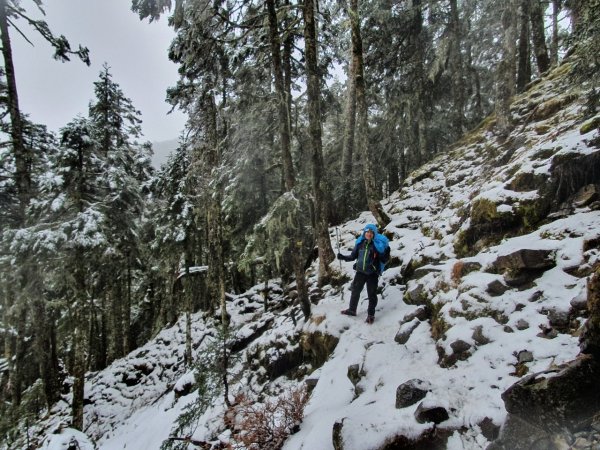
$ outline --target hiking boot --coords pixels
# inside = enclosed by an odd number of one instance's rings
[[[353,311],[349,309],[346,309],[341,311],[341,314],[351,316],[357,316],[356,311]]]
[[[368,315],[366,321],[367,324],[373,324],[374,320],[374,316],[372,315]]]

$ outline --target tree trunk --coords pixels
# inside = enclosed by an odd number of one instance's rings
[[[126,261],[127,266],[126,271],[126,294],[124,298],[125,299],[123,309],[123,321],[122,325],[123,331],[123,342],[124,354],[127,354],[135,348],[135,342],[132,342],[131,337],[131,318],[132,296],[132,285],[131,262],[131,258],[127,254]]]
[[[482,120],[484,115],[483,110],[483,105],[481,93],[481,81],[478,70],[473,66],[472,59],[472,54],[471,45],[467,44],[468,70],[472,78],[472,86],[474,99],[473,116],[471,120],[472,123],[477,123]]]
[[[210,256],[209,271],[213,291],[220,307],[222,325],[226,328],[229,323],[229,317],[226,308],[225,285],[225,265],[224,258],[221,202],[222,196],[222,187],[219,181],[213,178],[218,175],[217,170],[220,161],[219,138],[217,123],[217,109],[215,101],[210,89],[204,96],[206,119],[205,125],[206,129],[206,148],[204,153],[207,177],[211,182],[211,186],[208,186],[208,208],[206,213],[208,229],[208,252]]]
[[[184,306],[185,316],[185,340],[184,363],[186,367],[190,367],[193,362],[192,355],[191,317],[193,298],[193,281],[190,275],[190,268],[193,264],[193,258],[191,254],[193,247],[193,231],[190,226],[187,231],[188,235],[185,245],[185,275],[181,283],[184,290],[184,296],[185,302]]]
[[[307,102],[308,110],[312,168],[312,181],[315,209],[315,227],[319,258],[319,267],[318,282],[322,285],[329,277],[328,264],[334,260],[334,254],[329,237],[326,206],[322,185],[324,168],[323,164],[320,95],[320,79],[318,71],[317,54],[316,27],[314,9],[314,0],[305,0],[303,7],[304,23],[305,54],[307,77]]]
[[[279,133],[284,180],[286,191],[291,191],[295,184],[295,179],[291,151],[291,120],[288,108],[288,102],[283,73],[281,53],[280,49],[281,45],[278,26],[277,14],[275,6],[275,0],[267,0],[267,5],[269,25],[269,32],[271,51],[271,56],[275,82],[275,90],[277,99],[279,127]]]
[[[115,274],[111,291],[110,306],[111,321],[110,322],[110,334],[109,361],[113,361],[123,355],[123,288],[121,285],[121,280],[117,274]]]
[[[83,432],[84,393],[85,385],[85,373],[86,369],[85,358],[85,332],[82,328],[84,324],[77,324],[73,336],[75,349],[74,352],[74,357],[73,378],[74,376],[72,403],[72,427]]]
[[[345,114],[345,124],[343,142],[341,176],[342,174],[342,193],[341,197],[342,203],[341,207],[342,211],[341,216],[344,217],[352,210],[349,206],[353,200],[352,196],[353,164],[355,139],[356,119],[356,71],[355,62],[352,52],[349,58],[349,70],[347,80],[346,109]]]
[[[75,320],[73,336],[73,346],[74,350],[73,361],[73,373],[74,381],[72,389],[72,427],[83,432],[85,375],[87,364],[86,352],[88,347],[87,344],[86,333],[87,329],[85,317],[86,293],[86,284],[85,273],[81,267],[77,267],[74,272],[75,287],[74,285],[75,303],[73,319]],[[76,261],[81,259],[76,258]]]
[[[385,227],[391,220],[384,210],[379,200],[380,196],[380,186],[376,179],[377,175],[373,153],[369,151],[368,141],[369,137],[368,116],[366,97],[366,84],[364,73],[363,51],[359,17],[358,0],[350,0],[350,6],[349,10],[351,29],[352,51],[352,57],[356,90],[356,107],[357,123],[358,127],[357,132],[358,136],[357,143],[358,149],[363,159],[365,165],[363,173],[368,206],[380,228]]]
[[[23,125],[19,105],[15,71],[13,61],[11,42],[8,28],[7,9],[7,0],[0,0],[0,34],[6,81],[6,93],[11,124],[10,131],[15,162],[15,181],[19,203],[19,225],[24,225],[26,216],[26,209],[31,199],[31,151],[26,147],[23,135]]]
[[[451,70],[453,79],[452,87],[453,91],[454,107],[454,116],[453,125],[458,136],[461,137],[465,129],[464,117],[465,103],[464,95],[465,91],[463,70],[462,45],[462,29],[460,21],[460,16],[457,3],[457,0],[450,0],[451,13],[452,49],[450,59]]]
[[[311,306],[308,294],[308,287],[305,274],[304,263],[301,251],[297,251],[292,255],[298,298],[306,322],[310,318],[311,312]]]
[[[552,0],[553,9],[552,14],[552,37],[550,51],[550,56],[551,64],[555,66],[558,65],[558,16],[560,12],[561,8],[561,0]]]
[[[510,108],[511,101],[515,93],[516,39],[516,0],[507,0],[504,4],[502,15],[503,39],[502,37],[503,47],[502,57],[499,64],[496,97],[496,109],[497,125],[498,131],[501,136],[508,136],[511,127]]]
[[[523,92],[526,86],[531,80],[531,65],[529,37],[530,35],[529,25],[530,9],[530,2],[533,0],[520,0],[520,34],[518,44],[517,84],[517,92]]]
[[[533,46],[534,52],[536,58],[538,70],[540,75],[546,72],[550,66],[550,61],[546,45],[545,36],[544,11],[540,0],[530,0],[531,2],[530,16]]]
[[[32,267],[29,277],[30,281],[32,302],[32,318],[34,329],[34,350],[39,367],[40,376],[43,382],[45,395],[48,409],[60,398],[60,393],[58,379],[58,362],[55,343],[53,316],[46,308],[41,281],[41,276],[38,272],[37,267]]]

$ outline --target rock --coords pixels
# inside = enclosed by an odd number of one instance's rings
[[[522,249],[507,255],[499,256],[494,263],[494,266],[499,270],[519,270],[524,269],[528,270],[535,269],[548,269],[555,266],[554,255],[551,250],[533,249]]]
[[[439,358],[438,363],[442,368],[447,368],[453,366],[459,360],[465,360],[469,358],[471,354],[470,349],[471,351],[472,345],[462,340],[458,340],[451,343],[450,346],[454,352],[450,355],[446,355],[443,347],[438,345],[437,348]]]
[[[318,378],[309,378],[305,380],[305,384],[308,392],[309,394],[313,391],[317,384],[319,380]]]
[[[398,344],[406,344],[410,337],[413,331],[418,327],[421,322],[416,318],[411,322],[403,324],[400,329],[397,333],[394,339]]]
[[[442,266],[425,265],[414,270],[412,277],[415,279],[418,279],[430,273],[439,273],[445,268]]]
[[[450,346],[455,354],[461,354],[466,352],[470,350],[472,345],[462,340],[458,340],[456,341],[451,343]]]
[[[541,299],[543,299],[543,292],[541,291],[535,291],[528,300],[530,302],[535,302]]]
[[[533,280],[534,280],[543,274],[544,270],[527,270],[523,269],[521,270],[510,270],[506,271],[503,277],[505,283],[509,286],[515,288],[523,289],[527,289],[533,286]]]
[[[543,331],[535,336],[547,339],[553,339],[557,337],[558,335],[558,331],[551,327],[540,326],[541,330]]]
[[[438,406],[429,407],[424,405],[423,401],[417,408],[414,414],[414,416],[417,422],[423,424],[423,423],[432,422],[436,424],[443,422],[449,418],[449,414],[445,408]]]
[[[486,287],[486,292],[493,296],[500,296],[504,294],[509,288],[499,280],[494,280],[488,284],[487,289]]]
[[[416,318],[421,321],[429,320],[431,313],[430,308],[426,306],[420,306],[412,312],[406,315],[402,320],[402,324],[413,321]]]
[[[457,278],[461,278],[470,273],[476,271],[481,270],[482,266],[479,262],[473,261],[460,261],[453,267],[453,275]]]
[[[529,328],[529,324],[526,320],[522,319],[519,319],[516,324],[516,328],[519,330],[524,330]]]
[[[489,343],[490,341],[483,333],[483,327],[484,326],[480,325],[473,330],[472,338],[477,344],[481,346]]]
[[[512,333],[515,331],[509,326],[504,326],[503,331],[504,329],[504,332],[508,333]]]
[[[600,200],[600,186],[596,184],[588,184],[580,189],[575,196],[573,200],[573,205],[576,207],[584,207],[590,205],[592,202]]]
[[[550,326],[564,332],[568,331],[570,322],[568,311],[562,311],[554,309],[547,310],[547,314]]]
[[[532,352],[524,350],[523,350],[519,352],[517,356],[518,362],[520,364],[524,363],[531,362],[534,360]]]
[[[598,115],[594,117],[585,122],[580,128],[580,134],[586,134],[600,127],[600,116]]]
[[[536,190],[546,182],[548,176],[541,174],[535,174],[532,172],[520,172],[515,174],[514,178],[510,181],[506,187],[511,190],[518,192],[532,191]]]
[[[576,431],[583,423],[590,423],[600,409],[600,391],[597,387],[597,381],[600,375],[600,362],[589,355],[585,355],[570,363],[567,367],[559,371],[555,370],[547,371],[527,376],[513,385],[502,394],[506,409],[512,416],[516,416],[526,421],[533,426],[543,429],[550,433],[561,433],[566,429],[571,432]],[[505,427],[501,435],[510,434],[511,430]]]
[[[535,443],[545,439],[549,435],[540,427],[532,424],[526,420],[518,416],[509,414],[500,432],[499,438],[490,444],[486,450],[530,450]],[[549,450],[553,447],[551,447],[544,450]]]
[[[396,393],[396,408],[398,409],[410,406],[423,399],[431,389],[431,383],[417,379],[412,379],[398,386]]]
[[[340,421],[336,421],[333,426],[332,431],[332,441],[334,450],[344,450],[342,434],[343,424],[344,418]]]
[[[361,374],[360,369],[360,365],[358,364],[352,364],[354,365],[350,365],[347,369],[347,376],[348,378],[352,383],[355,387],[360,381],[362,377]]]
[[[492,419],[486,417],[478,423],[478,425],[484,437],[490,442],[496,439],[499,435],[500,430],[500,426],[495,424]]]
[[[407,303],[415,305],[421,305],[425,303],[425,292],[424,285],[419,283],[415,286],[411,288],[407,291],[405,295],[405,299],[408,300]]]
[[[580,338],[580,347],[582,352],[588,354],[600,357],[600,270],[598,270],[588,279],[587,286],[587,304],[589,311],[589,318],[585,323],[583,332]]]

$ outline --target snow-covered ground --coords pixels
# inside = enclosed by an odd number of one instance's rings
[[[553,125],[544,135],[537,122],[524,125],[519,133],[521,143],[502,165],[496,163],[506,150],[488,133],[421,168],[400,190],[382,203],[393,220],[384,230],[391,239],[392,256],[401,261],[382,275],[375,324],[366,325],[366,289],[361,298],[358,317],[340,315],[350,299],[349,281],[341,288],[324,285],[321,300],[314,307],[308,324],[284,296],[280,280],[270,280],[269,310],[265,312],[259,286],[229,301],[228,307],[237,338],[256,335],[232,370],[231,392],[261,393],[263,401],[309,379],[319,379],[310,396],[301,428],[286,441],[285,450],[333,450],[332,433],[335,422],[343,423],[340,434],[346,450],[379,449],[400,435],[413,439],[435,428],[449,430],[448,449],[482,449],[489,443],[479,426],[486,418],[499,426],[507,415],[500,395],[524,374],[556,367],[575,358],[579,352],[577,332],[551,332],[550,316],[564,315],[578,329],[586,319],[575,314],[572,303],[586,298],[586,277],[573,275],[573,268],[591,267],[600,262],[598,248],[583,251],[583,243],[600,237],[600,211],[577,207],[571,215],[548,222],[525,235],[504,238],[491,244],[484,243],[477,255],[458,259],[453,248],[458,235],[472,225],[464,212],[474,200],[486,199],[495,204],[499,214],[511,214],[516,208],[539,197],[538,190],[516,192],[506,187],[520,174],[549,175],[556,154],[596,152],[584,143],[592,136],[579,134],[581,105],[576,104],[544,120]],[[154,340],[101,372],[89,376],[86,393],[85,432],[90,441],[78,437],[83,449],[93,440],[100,449],[158,449],[171,433],[177,418],[198,393],[186,391],[193,374],[183,366],[185,323],[183,317],[177,325],[160,333]],[[250,364],[253,360],[273,361],[298,349],[300,335],[323,333],[340,339],[330,357],[314,373],[307,363],[307,374],[289,378],[285,374],[270,381],[266,368]],[[525,287],[507,289],[502,295],[490,293],[488,286],[495,281],[503,282],[503,276],[491,267],[498,257],[521,249],[550,250],[555,265]],[[396,389],[411,379],[419,379],[430,385],[422,405],[444,407],[450,418],[440,424],[418,423],[414,414],[418,404],[396,409]],[[230,442],[231,435],[223,430],[224,403],[220,395],[198,420],[191,435],[194,440]],[[194,351],[198,356],[214,338],[212,317],[193,315]],[[340,226],[342,252],[348,253],[363,226],[374,221],[368,212]],[[403,301],[408,292],[419,292],[418,297],[432,309],[442,332],[434,337],[431,320],[404,319],[422,306]],[[68,418],[68,397],[44,424],[46,430],[54,429]],[[48,436],[44,449],[65,449],[69,430]],[[460,341],[469,345],[466,354],[453,363],[441,364],[442,356],[453,355],[452,344]],[[407,265],[421,261],[425,266],[408,282],[401,276]],[[459,263],[478,263],[473,271],[457,278],[454,267]],[[332,266],[353,277],[352,263],[335,261]],[[348,376],[348,367],[358,365],[361,379],[355,386]],[[397,333],[415,327],[404,345],[395,340]],[[556,82],[539,83],[537,90],[561,89]],[[316,263],[311,269],[311,280],[314,286]],[[332,243],[336,238],[336,229],[331,229]],[[528,351],[533,358],[519,358]]]

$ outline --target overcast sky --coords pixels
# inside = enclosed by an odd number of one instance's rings
[[[142,113],[144,139],[154,142],[177,138],[185,122],[184,116],[179,110],[167,115],[171,105],[165,104],[166,88],[174,85],[178,77],[176,65],[168,60],[167,51],[174,34],[173,30],[167,26],[167,16],[161,17],[159,21],[149,24],[147,20],[143,22],[131,10],[131,0],[46,0],[44,4],[47,22],[55,35],[65,34],[73,49],[80,44],[89,47],[92,65],[88,67],[77,58],[65,63],[54,60],[52,48],[36,35],[30,27],[21,20],[17,22],[20,28],[35,45],[31,46],[13,28],[11,34],[20,104],[22,111],[30,116],[34,122],[45,124],[54,132],[80,114],[87,115],[88,104],[93,97],[93,86],[105,62],[110,66],[114,81],[120,85],[124,93]],[[22,5],[30,12],[37,10],[32,1],[23,1]]]

